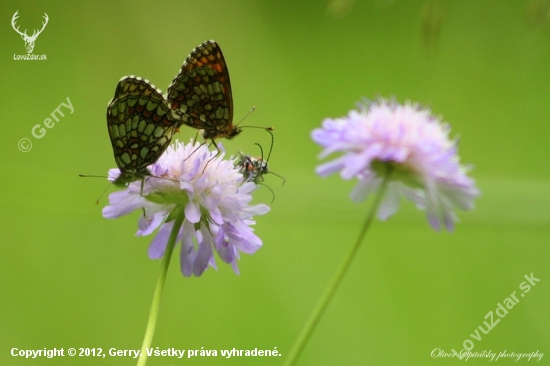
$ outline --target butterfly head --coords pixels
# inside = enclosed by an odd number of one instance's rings
[[[229,130],[227,133],[226,137],[227,139],[231,139],[238,135],[242,132],[242,128],[238,127],[230,127],[232,128],[227,130]]]

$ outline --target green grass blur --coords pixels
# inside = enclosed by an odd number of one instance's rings
[[[256,231],[265,244],[254,256],[241,256],[239,277],[218,259],[219,271],[209,270],[200,278],[182,278],[177,255],[172,261],[153,345],[165,349],[275,349],[285,356],[348,248],[356,238],[369,206],[350,202],[349,193],[354,184],[336,176],[321,180],[314,173],[320,148],[311,141],[310,133],[324,118],[343,116],[363,97],[394,96],[401,102],[408,99],[427,105],[452,125],[452,136],[459,136],[461,161],[476,166],[472,173],[482,193],[473,212],[458,212],[462,221],[453,234],[433,232],[420,212],[407,202],[388,222],[375,222],[343,283],[300,359],[299,365],[416,365],[451,364],[457,360],[431,358],[432,349],[459,350],[489,312],[518,288],[530,273],[541,280],[481,341],[474,341],[474,351],[544,352],[541,364],[550,364],[550,267],[550,0],[394,1],[390,0],[258,1],[168,1],[156,3],[143,1],[56,2],[52,1],[4,2],[0,3],[0,71],[2,78],[1,184],[0,327],[0,365],[134,365],[133,358],[62,358],[31,360],[10,356],[10,349],[70,348],[139,349],[160,264],[147,258],[146,250],[153,236],[136,238],[138,213],[113,221],[102,219],[101,208],[108,202],[105,194],[99,206],[93,204],[107,184],[105,180],[79,178],[78,173],[102,175],[115,166],[106,126],[105,111],[119,78],[131,74],[141,76],[165,91],[190,51],[205,40],[214,39],[222,46],[231,76],[236,122],[254,105],[256,109],[244,124],[275,127],[275,144],[269,168],[287,179],[284,187],[276,176],[266,176],[266,182],[277,194],[270,213],[257,219]],[[148,365],[280,365],[284,358],[150,358]],[[9,20],[18,9],[20,30],[38,28],[46,11],[50,22],[37,40],[33,54],[47,54],[47,61],[14,61],[13,54],[25,54],[23,39],[12,30]],[[232,141],[222,141],[230,154],[240,150],[257,155],[256,141],[266,148],[270,142],[268,133],[250,128]],[[44,121],[68,96],[75,107],[39,140],[30,135],[32,127]],[[18,151],[19,139],[28,137],[34,146],[28,153]],[[195,131],[185,127],[177,137],[185,142],[194,137]],[[256,195],[257,202],[270,202],[270,192],[263,188]]]

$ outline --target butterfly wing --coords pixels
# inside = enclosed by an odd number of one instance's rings
[[[232,138],[241,131],[232,125],[233,115],[233,104],[229,73],[220,47],[216,42],[211,40],[203,43],[192,51],[185,61],[179,73],[168,88],[167,99],[170,106],[179,116],[178,127],[184,124],[191,127],[204,130],[204,138],[209,139],[220,137]]]
[[[162,154],[170,143],[176,127],[176,122],[166,100],[158,90],[147,81],[140,78],[129,76],[120,80],[117,86],[114,97],[107,107],[107,124],[116,163],[121,171],[121,181],[127,183],[148,175],[147,166],[153,164]]]

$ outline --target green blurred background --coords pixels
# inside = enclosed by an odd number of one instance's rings
[[[333,273],[358,234],[369,205],[350,203],[349,193],[355,182],[343,182],[338,176],[322,179],[313,174],[320,148],[311,141],[310,133],[325,118],[345,115],[361,97],[394,96],[401,102],[410,99],[426,105],[452,125],[452,136],[459,136],[462,162],[476,166],[472,173],[482,193],[474,211],[462,213],[455,234],[433,232],[422,213],[407,202],[391,220],[375,223],[338,292],[300,359],[299,365],[421,365],[458,363],[457,359],[431,358],[432,349],[462,350],[462,344],[484,322],[484,316],[518,288],[527,273],[541,280],[489,333],[474,343],[474,351],[543,352],[542,364],[550,364],[550,271],[548,265],[550,228],[550,0],[435,1],[428,0],[218,1],[113,2],[7,1],[0,4],[0,25],[3,127],[0,137],[3,205],[0,214],[2,249],[0,257],[0,365],[134,365],[133,358],[63,358],[30,360],[10,356],[10,349],[89,347],[139,349],[160,264],[147,258],[147,247],[153,236],[136,238],[138,213],[111,222],[100,215],[108,196],[97,206],[93,204],[107,184],[103,179],[79,179],[78,174],[104,174],[115,165],[106,128],[105,111],[119,78],[131,74],[141,76],[165,91],[190,51],[205,40],[214,39],[222,46],[231,76],[236,123],[255,105],[245,124],[275,127],[275,144],[269,168],[287,179],[284,187],[276,176],[266,176],[266,182],[277,194],[270,213],[257,219],[256,231],[265,244],[254,256],[242,255],[239,277],[218,259],[219,271],[209,270],[200,278],[182,278],[177,257],[172,261],[153,345],[165,349],[275,349],[285,356]],[[280,365],[284,358],[149,358],[149,365]],[[20,30],[38,28],[46,11],[50,22],[37,40],[33,54],[47,54],[47,61],[14,61],[13,54],[26,54],[22,38],[13,31],[9,20],[18,9]],[[228,152],[258,153],[255,142],[269,146],[269,134],[249,128],[233,141],[222,141]],[[31,127],[42,122],[69,96],[75,111],[64,116],[41,140],[31,136]],[[33,144],[30,152],[18,151],[19,139],[28,137]],[[256,201],[270,203],[271,194],[264,187],[256,194]],[[196,131],[183,127],[178,139],[188,141]]]

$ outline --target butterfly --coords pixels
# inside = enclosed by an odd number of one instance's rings
[[[203,137],[215,144],[215,138],[224,138],[231,139],[239,134],[242,129],[233,125],[233,104],[230,79],[226,63],[220,47],[215,41],[209,40],[196,47],[186,59],[180,71],[169,87],[167,93],[167,100],[169,105],[179,117],[177,122],[178,128],[183,125],[198,129],[203,130]]]
[[[112,183],[118,186],[125,186],[129,183],[151,175],[146,167],[156,162],[169,145],[177,128],[177,124],[172,111],[162,93],[146,80],[131,75],[120,80],[117,86],[114,97],[107,106],[107,125],[116,163],[121,173]]]

